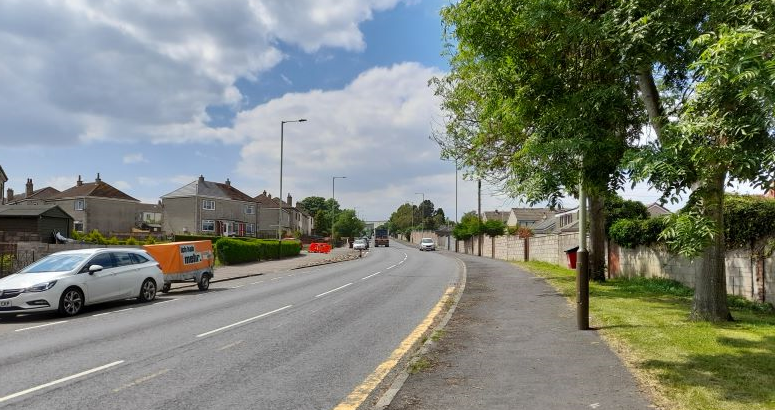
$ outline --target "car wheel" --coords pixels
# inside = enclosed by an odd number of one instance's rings
[[[61,297],[58,310],[61,315],[66,316],[74,316],[81,312],[84,305],[84,294],[77,288],[68,288],[63,293]]]
[[[164,293],[168,293],[170,291],[171,287],[171,283],[164,283],[164,284],[161,290],[163,294]]]
[[[203,274],[200,279],[200,280],[197,285],[198,285],[199,290],[204,291],[208,290],[210,283],[210,275],[208,274]]]
[[[157,286],[155,282],[151,279],[146,279],[142,284],[141,289],[138,300],[142,302],[148,302],[154,300],[156,296],[157,290]]]

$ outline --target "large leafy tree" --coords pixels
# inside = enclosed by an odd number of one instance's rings
[[[337,216],[341,210],[338,201],[330,198],[323,201],[316,199],[311,200],[308,205],[303,202],[310,198],[315,198],[324,199],[319,197],[309,197],[302,201],[303,206],[311,213],[311,209],[316,209],[314,216],[314,230],[317,235],[330,235],[332,226],[332,210],[335,216]]]
[[[591,198],[592,278],[604,280],[604,243],[603,196],[623,183],[618,168],[622,155],[639,133],[638,102],[633,76],[620,65],[605,3],[535,0],[515,2],[508,0],[464,0],[443,9],[442,15],[448,37],[451,70],[448,75],[431,81],[447,115],[445,128],[435,136],[442,148],[442,157],[456,158],[461,166],[471,170],[469,176],[481,177],[502,188],[504,192],[532,203],[547,201],[554,207],[566,193],[576,194],[580,182]]]
[[[365,227],[364,222],[357,218],[355,210],[345,209],[337,215],[334,227],[335,237],[356,237],[361,235]]]
[[[698,0],[670,1],[630,0],[622,3],[616,13],[624,58],[637,74],[642,98],[657,139],[632,156],[630,164],[635,179],[647,180],[669,199],[691,191],[689,205],[684,213],[673,217],[673,224],[663,232],[663,237],[674,250],[686,256],[702,255],[705,269],[697,271],[691,317],[702,320],[723,321],[731,318],[726,301],[726,278],[724,262],[724,187],[735,181],[747,182],[760,187],[770,187],[775,171],[775,125],[774,121],[775,93],[775,2],[742,0]]]

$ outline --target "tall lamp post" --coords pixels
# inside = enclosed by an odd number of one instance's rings
[[[332,193],[331,216],[331,236],[332,248],[334,244],[334,225],[335,219],[334,215],[335,209],[335,179],[346,179],[346,176],[332,176]]]
[[[424,231],[424,213],[421,212],[421,231]],[[422,195],[422,201],[419,207],[418,207],[421,211],[422,207],[422,206],[425,200],[424,197],[424,193],[414,193],[417,195]]]
[[[278,241],[282,241],[282,210],[283,206],[282,187],[283,163],[284,128],[284,123],[302,122],[306,122],[306,119],[302,118],[297,120],[281,121],[281,130],[280,171],[280,191],[278,200],[279,204],[278,209]],[[281,245],[278,242],[278,257],[280,252],[279,250]]]

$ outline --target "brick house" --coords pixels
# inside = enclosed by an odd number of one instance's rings
[[[282,202],[277,197],[273,197],[265,191],[252,199],[258,204],[260,211],[258,236],[264,238],[277,238],[278,212],[281,203],[283,211],[282,228],[285,234],[298,231],[305,235],[311,235],[314,224],[314,218],[307,213],[304,209],[298,206],[293,206],[293,199],[290,193],[287,196],[287,200]]]
[[[75,186],[46,198],[46,203],[56,204],[72,217],[74,221],[74,230],[81,232],[90,232],[95,229],[108,237],[112,233],[125,233],[130,232],[134,225],[136,211],[141,202],[100,179],[99,172],[94,182],[84,183],[79,176]]]
[[[228,178],[224,184],[205,180],[201,175],[197,180],[161,197],[162,205],[163,231],[167,233],[186,234],[207,234],[227,236],[256,236],[256,231],[259,225],[259,210],[253,198],[232,186]]]

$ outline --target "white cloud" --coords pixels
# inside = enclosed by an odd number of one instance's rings
[[[125,181],[118,180],[109,184],[120,190],[125,192],[126,193],[132,188],[131,184]]]
[[[239,106],[244,98],[234,84],[240,78],[255,79],[284,59],[280,46],[284,43],[298,46],[311,53],[327,46],[361,51],[365,46],[358,24],[371,18],[374,12],[394,7],[400,0],[226,0],[215,2],[172,2],[161,0],[103,2],[73,0],[46,2],[0,1],[0,55],[15,57],[0,59],[0,127],[3,131],[0,141],[3,145],[71,144],[80,141],[151,139],[155,141],[238,140],[238,136],[226,129],[211,129],[204,125],[208,120],[205,108],[212,105]]]
[[[133,164],[145,162],[149,162],[144,157],[142,153],[134,153],[132,154],[128,154],[123,157],[123,163],[126,164]]]

